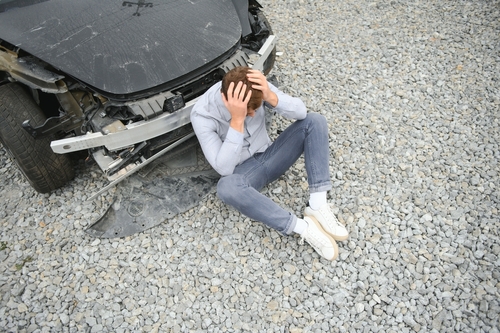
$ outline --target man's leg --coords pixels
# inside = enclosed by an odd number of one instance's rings
[[[303,153],[305,154],[309,186],[316,190],[326,190],[331,188],[331,184],[328,169],[329,154],[328,149],[328,132],[325,118],[319,114],[309,113],[305,119],[294,122],[281,134],[265,152],[255,155],[237,167],[232,175],[220,179],[218,186],[218,196],[226,203],[234,207],[246,216],[264,223],[285,234],[291,233],[295,226],[297,217],[280,207],[270,199],[259,192],[264,186],[280,177],[290,168]]]
[[[285,172],[297,159],[303,151],[304,155],[310,193],[309,206],[306,208],[305,215],[318,222],[328,234],[336,240],[344,240],[348,238],[348,230],[337,219],[331,210],[327,202],[327,191],[331,189],[331,181],[329,171],[329,150],[328,127],[325,117],[316,113],[308,113],[307,117],[290,125],[263,154],[255,158],[265,164],[268,174],[268,182],[275,180]]]
[[[246,216],[263,223],[285,234],[296,232],[300,234],[302,238],[312,245],[319,254],[330,261],[338,257],[338,248],[334,239],[326,233],[317,221],[308,217],[301,219],[283,209],[271,200],[259,192],[265,185],[275,180],[285,172],[304,153],[306,157],[306,167],[310,187],[322,191],[331,188],[328,166],[329,153],[328,148],[328,135],[325,117],[311,112],[304,120],[297,121],[286,129],[264,153],[258,154],[246,161],[236,168],[234,174],[220,179],[218,186],[218,196],[226,203],[234,207]]]
[[[311,125],[306,127],[310,134],[305,138],[304,145],[304,153],[310,193],[309,205],[306,209],[304,215],[319,223],[326,232],[335,240],[346,240],[348,237],[348,231],[337,219],[331,210],[327,202],[327,191],[331,189],[331,184],[329,172],[329,156],[328,129],[326,119],[322,116],[318,114],[311,114]]]
[[[266,176],[267,172],[264,165],[252,157],[237,167],[232,175],[222,177],[219,181],[217,187],[217,196],[224,202],[254,220],[259,221],[280,232],[287,235],[292,233],[297,223],[297,217],[279,206],[269,198],[259,192],[268,182]]]
[[[273,143],[265,152],[256,158],[266,165],[269,181],[276,180],[304,153],[306,171],[308,176],[309,189],[311,193],[324,191],[325,192],[331,189],[331,181],[329,171],[329,148],[328,129],[325,117],[317,113],[308,113],[306,118],[295,122],[288,127]]]

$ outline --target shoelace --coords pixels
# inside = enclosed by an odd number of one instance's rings
[[[320,209],[319,212],[325,217],[329,224],[332,223],[331,227],[335,228],[338,227],[343,227],[342,225],[331,211],[329,207],[324,208],[326,209]]]
[[[324,246],[327,245],[325,241],[324,243],[324,239],[323,239],[314,233],[310,233],[308,229],[307,228],[301,236],[301,239],[299,240],[299,244],[302,245],[304,244],[304,240],[306,237],[306,232],[313,240],[313,244],[315,240],[315,242],[319,243]],[[315,245],[311,244],[313,247],[317,247]]]

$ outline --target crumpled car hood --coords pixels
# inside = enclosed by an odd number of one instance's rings
[[[84,83],[102,92],[114,95],[127,95],[148,90],[179,78],[216,60],[238,43],[241,35],[241,25],[232,0],[154,0],[147,2],[140,0],[133,2],[113,0],[24,0],[0,1],[0,38],[30,53]]]

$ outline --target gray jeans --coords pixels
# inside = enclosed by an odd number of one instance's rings
[[[325,116],[315,113],[308,113],[305,119],[296,121],[280,134],[276,140],[262,153],[257,153],[236,167],[233,174],[220,179],[217,186],[217,195],[225,203],[231,206],[252,219],[259,221],[284,234],[291,234],[296,224],[297,218],[294,214],[282,208],[269,198],[259,192],[264,186],[277,179],[287,171],[303,153],[308,180],[310,193],[330,190],[332,186],[329,173],[329,148],[328,129]]]

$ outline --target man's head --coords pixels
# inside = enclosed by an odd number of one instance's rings
[[[252,112],[259,108],[262,105],[263,97],[262,91],[252,88],[252,82],[248,81],[247,75],[250,69],[251,68],[241,66],[233,69],[226,73],[222,81],[222,86],[221,90],[227,100],[228,96],[227,94],[230,83],[233,82],[235,87],[238,82],[243,82],[247,88],[244,95],[246,95],[248,90],[252,90],[252,94],[249,102],[248,103],[247,109]]]

